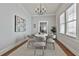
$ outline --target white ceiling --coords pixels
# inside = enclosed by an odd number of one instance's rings
[[[47,14],[55,14],[56,10],[59,8],[60,4],[61,3],[42,3],[42,7],[45,7],[47,11],[46,15]],[[35,10],[35,8],[39,7],[40,4],[38,3],[26,3],[21,5],[26,9],[24,10],[28,10],[28,12],[32,15],[36,15]]]

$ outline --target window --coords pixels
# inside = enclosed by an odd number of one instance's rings
[[[65,13],[64,13],[60,15],[60,33],[64,34],[65,32]]]
[[[76,4],[74,4],[70,6],[65,12],[60,15],[60,33],[61,33],[74,37],[76,37]]]
[[[76,37],[76,4],[73,4],[66,12],[66,34],[71,36]]]

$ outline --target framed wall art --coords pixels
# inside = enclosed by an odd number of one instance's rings
[[[20,17],[15,15],[15,32],[22,32],[26,31],[26,20]]]

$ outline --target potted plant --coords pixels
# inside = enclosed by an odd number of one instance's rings
[[[51,31],[54,32],[52,33],[56,35],[56,27],[52,26],[52,27]]]

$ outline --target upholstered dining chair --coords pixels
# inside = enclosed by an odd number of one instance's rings
[[[55,49],[55,40],[51,37],[53,36],[49,35],[46,42],[46,46],[48,44],[52,44],[54,51]]]
[[[37,49],[41,49],[42,51],[42,56],[44,56],[44,51],[45,53],[44,49],[45,51],[46,42],[43,37],[36,37],[36,40],[32,42],[32,44],[34,48],[34,55],[36,55],[37,51]]]

